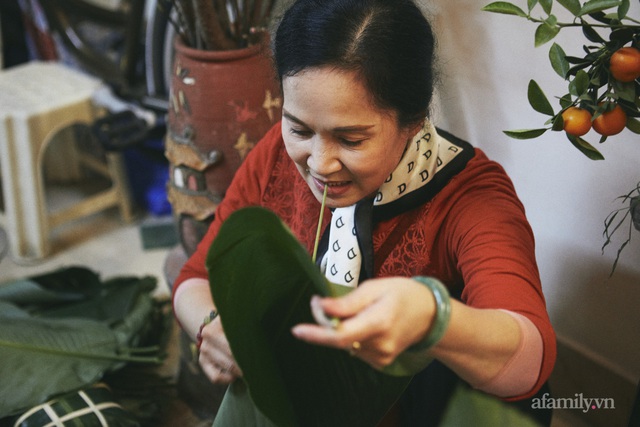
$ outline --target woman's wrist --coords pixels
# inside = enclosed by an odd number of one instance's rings
[[[217,311],[215,310],[211,310],[209,314],[203,319],[203,321],[200,325],[197,333],[196,334],[196,347],[199,352],[202,344],[203,338],[202,333],[205,326],[206,326],[214,320],[218,315]]]
[[[196,341],[192,344],[191,348],[192,354],[194,361],[198,361],[199,355],[203,340],[203,331],[205,327],[209,324],[218,316],[218,312],[215,310],[211,310],[209,314],[205,316],[197,331],[196,336]]]
[[[444,336],[448,327],[451,315],[451,303],[449,293],[446,287],[438,280],[434,278],[421,276],[415,276],[412,279],[425,286],[432,292],[435,300],[435,314],[434,319],[428,331],[422,340],[411,346],[406,350],[413,351],[425,351],[436,345]]]
[[[185,331],[194,342],[196,341],[196,334],[204,316],[215,308],[212,298],[208,280],[200,278],[190,278],[180,284],[174,292],[173,297],[173,302],[174,314],[180,327]]]
[[[421,371],[433,360],[433,355],[428,351],[442,339],[447,329],[451,315],[451,304],[449,294],[445,286],[437,280],[429,277],[413,277],[412,279],[428,288],[433,294],[435,301],[435,314],[433,322],[425,335],[420,341],[405,349],[396,359],[392,364],[384,368],[384,372],[389,374],[402,376],[417,373]]]

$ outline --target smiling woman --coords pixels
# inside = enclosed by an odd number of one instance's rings
[[[412,0],[297,0],[285,13],[274,38],[275,63],[283,91],[283,117],[252,150],[236,174],[207,234],[176,280],[173,297],[176,316],[188,335],[202,337],[198,362],[212,382],[227,384],[242,380],[246,354],[234,355],[224,332],[224,313],[202,326],[202,317],[216,308],[211,289],[218,291],[225,276],[205,267],[207,253],[226,220],[243,208],[258,206],[273,211],[309,253],[314,251],[319,222],[322,236],[318,246],[317,266],[326,280],[354,289],[343,297],[309,298],[307,318],[291,326],[291,339],[300,345],[347,352],[373,369],[382,370],[408,355],[421,363],[436,359],[425,369],[420,368],[395,407],[388,412],[380,425],[437,426],[454,384],[463,383],[508,401],[525,400],[521,407],[532,408],[526,400],[543,390],[555,362],[555,336],[548,317],[535,259],[534,239],[522,206],[505,171],[480,150],[433,125],[427,118],[433,92],[434,40],[429,23]],[[551,413],[537,410],[536,416],[548,424]],[[302,351],[287,361],[307,363]],[[340,328],[327,326],[326,317],[340,320]],[[282,290],[283,283],[275,279],[270,290]],[[327,208],[321,213],[321,203],[325,187]],[[234,304],[234,310],[251,310],[248,305]],[[340,375],[330,369],[321,376]]]
[[[321,200],[325,184],[328,184],[327,205],[332,208],[349,206],[366,197],[373,197],[380,186],[397,166],[412,136],[416,133],[417,127],[398,128],[395,111],[383,111],[370,103],[367,91],[354,72],[345,72],[323,67],[308,70],[283,80],[283,90],[287,94],[283,107],[283,138],[287,152],[317,199]]]

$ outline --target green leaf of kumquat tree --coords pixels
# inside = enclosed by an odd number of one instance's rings
[[[483,11],[512,15],[523,17],[527,17],[527,14],[519,7],[511,3],[507,2],[497,1],[499,2],[494,2],[487,5],[482,8]]]
[[[531,106],[537,111],[541,113],[546,115],[553,116],[554,112],[553,108],[545,95],[538,84],[534,80],[530,80],[528,87],[528,99]]]
[[[550,15],[552,10],[553,0],[540,0],[539,2],[546,14]]]
[[[562,116],[562,114],[558,114],[553,120],[552,125],[552,130],[555,131],[562,131],[564,128],[564,120]]]
[[[618,9],[618,19],[622,20],[623,19],[625,18],[630,8],[630,0],[623,0],[620,5]]]
[[[604,156],[594,147],[582,138],[567,134],[567,136],[570,142],[587,157],[592,160],[604,160]]]
[[[570,65],[566,58],[566,55],[563,49],[557,43],[553,43],[552,47],[550,49],[549,53],[549,57],[553,70],[564,79],[566,79],[570,68]]]
[[[603,11],[611,8],[620,6],[623,2],[619,0],[592,0],[586,2],[582,7],[580,11],[577,16],[582,16],[594,13]]]
[[[571,94],[577,97],[580,97],[586,93],[589,87],[589,83],[590,79],[588,73],[583,70],[579,70],[576,74],[576,77],[570,82],[569,87]]]
[[[560,27],[551,25],[545,22],[537,27],[535,34],[535,48],[543,45],[555,38],[560,31]]]
[[[565,8],[575,16],[577,16],[580,12],[582,7],[579,1],[580,0],[557,0],[559,4],[563,6]]]
[[[640,122],[639,120],[632,117],[628,117],[626,127],[632,132],[636,134],[640,134]]]
[[[545,128],[541,128],[539,129],[524,129],[507,131],[503,131],[506,135],[512,138],[524,140],[525,139],[533,139],[538,137],[545,133],[548,130]]]

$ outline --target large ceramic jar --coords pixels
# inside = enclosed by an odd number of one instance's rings
[[[186,47],[178,38],[177,42],[167,122],[166,155],[170,164],[170,177],[168,196],[178,221],[179,232],[182,244],[187,254],[191,254],[203,236],[238,167],[251,149],[281,116],[281,98],[271,59],[267,32],[259,43],[242,49],[223,51],[205,51]]]

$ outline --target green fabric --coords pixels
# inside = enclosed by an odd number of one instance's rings
[[[439,427],[458,427],[463,426],[486,427],[542,427],[539,423],[517,409],[507,404],[501,400],[476,390],[472,389],[465,385],[459,384],[450,400],[442,420]]]
[[[543,427],[537,421],[499,399],[470,388],[466,385],[458,384],[448,404],[439,427],[459,427],[463,426],[486,427]],[[213,423],[213,427],[240,426],[265,427],[276,427],[267,418],[258,411],[252,402],[247,389],[241,380],[231,385],[221,405],[220,410]]]
[[[276,424],[272,423],[265,415],[261,413],[253,402],[246,386],[242,380],[238,380],[230,385],[222,401],[217,414],[214,420],[213,427],[243,426],[260,427],[276,427]]]

